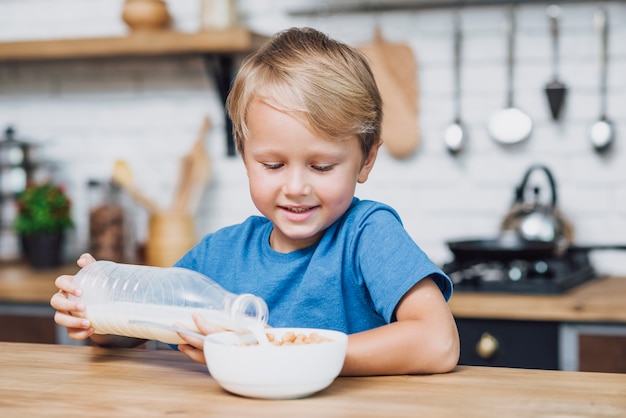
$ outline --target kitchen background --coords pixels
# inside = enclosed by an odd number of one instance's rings
[[[463,8],[462,115],[470,134],[466,149],[455,157],[448,153],[443,142],[443,131],[453,118],[453,25],[455,10],[449,7],[383,12],[294,15],[290,11],[328,7],[346,2],[237,0],[238,22],[265,36],[291,26],[312,26],[348,43],[358,45],[371,42],[377,24],[386,40],[410,44],[418,63],[420,141],[417,150],[407,158],[395,158],[384,147],[369,181],[357,189],[357,196],[386,202],[398,210],[410,235],[439,264],[452,258],[444,241],[458,238],[495,236],[511,204],[515,189],[529,165],[540,162],[551,168],[558,186],[558,205],[575,227],[575,242],[582,244],[625,243],[626,235],[626,1],[561,3],[560,77],[569,89],[561,120],[553,122],[543,90],[552,77],[552,50],[545,2],[517,5],[517,38],[515,50],[515,105],[530,114],[535,127],[529,140],[514,146],[503,146],[490,139],[485,126],[490,115],[506,104],[506,37],[502,28],[508,4]],[[110,179],[115,159],[125,159],[132,169],[138,187],[165,208],[172,201],[180,160],[192,146],[205,114],[213,121],[206,143],[212,159],[212,180],[202,199],[196,218],[198,236],[240,221],[257,212],[248,195],[245,172],[239,157],[227,157],[222,102],[200,56],[179,56],[0,63],[0,127],[14,126],[18,138],[40,143],[40,158],[56,162],[55,179],[65,185],[72,200],[76,228],[71,231],[65,255],[70,261],[87,248],[88,224],[88,179]],[[0,0],[0,41],[125,35],[129,30],[120,17],[124,0]],[[588,139],[588,128],[600,115],[600,40],[593,16],[601,5],[609,12],[608,115],[618,130],[613,148],[603,156],[594,151]],[[171,0],[166,2],[176,30],[193,33],[199,29],[200,0]],[[593,264],[600,273],[625,274],[626,268],[622,251],[593,252]],[[135,223],[139,240],[145,238],[147,214],[138,208]],[[17,251],[17,244],[4,237],[0,253],[6,258]]]

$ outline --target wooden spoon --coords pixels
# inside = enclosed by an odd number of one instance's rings
[[[150,213],[159,213],[162,211],[155,202],[146,196],[139,190],[136,187],[133,182],[133,176],[130,168],[126,161],[122,160],[117,160],[115,163],[112,176],[112,181],[127,192],[135,200],[147,209]]]
[[[178,213],[194,213],[197,209],[203,191],[210,179],[211,160],[204,146],[204,139],[209,131],[211,126],[210,118],[206,115],[196,141],[190,152],[181,159],[180,176],[172,210]]]

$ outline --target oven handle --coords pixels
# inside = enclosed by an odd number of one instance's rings
[[[599,250],[626,250],[626,244],[599,244],[595,245],[571,245],[567,248],[570,250],[588,251]]]

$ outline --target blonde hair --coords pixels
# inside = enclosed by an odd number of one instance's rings
[[[356,135],[360,142],[364,157],[368,155],[370,150],[380,143],[382,112],[382,100],[371,70],[365,58],[359,51],[312,28],[292,28],[278,33],[258,51],[244,60],[227,99],[226,107],[233,124],[233,133],[238,150],[243,156],[245,139],[249,136],[246,121],[248,108],[253,99],[259,99],[283,111],[292,113],[308,123],[315,132],[331,139],[342,139]]]

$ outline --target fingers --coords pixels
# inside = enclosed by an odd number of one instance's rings
[[[74,311],[77,312],[81,312],[85,310],[84,304],[78,301],[69,299],[67,291],[60,290],[60,291],[53,294],[50,300],[50,304],[53,308],[57,310],[70,312]]]
[[[94,331],[89,320],[74,315],[71,313],[80,313],[85,311],[85,307],[83,303],[77,300],[73,300],[68,297],[72,295],[79,298],[82,293],[73,283],[74,276],[68,275],[61,275],[55,281],[55,286],[60,290],[51,296],[50,304],[56,311],[54,318],[55,323],[61,326],[66,327],[69,338],[76,340],[82,340],[91,336]]]
[[[81,317],[72,315],[72,312],[81,313],[85,311],[85,306],[80,302],[71,300],[67,297],[67,293],[63,291],[59,291],[53,295],[50,301],[50,304],[56,311],[54,319],[57,324],[70,328],[89,329],[91,326],[90,321]]]
[[[225,331],[225,329],[207,321],[203,316],[197,313],[193,313],[192,318],[194,322],[200,333],[206,335],[217,332],[221,332]]]
[[[188,344],[182,344],[186,346],[188,351],[189,351],[190,357],[193,356],[197,358],[205,356],[203,354],[204,339],[199,338],[186,334],[179,333],[178,335]],[[198,332],[203,335],[207,335],[216,332],[224,331],[224,329],[211,323],[204,319],[201,315],[194,313],[192,316],[195,325],[197,329],[193,330],[194,332]],[[185,328],[189,328],[181,323],[175,323],[174,326]],[[194,349],[200,353],[195,355],[191,350]]]
[[[57,309],[54,316],[55,323],[66,328],[68,336],[72,339],[77,340],[85,339],[91,336],[95,332],[90,322],[88,319],[72,315],[71,311],[76,311],[80,312],[84,311],[84,307],[81,303],[74,310],[66,309]],[[53,307],[67,305],[73,306],[61,293],[57,293],[51,300],[51,304]]]
[[[94,331],[89,320],[77,316],[73,316],[70,310],[58,310],[55,312],[54,319],[55,323],[66,328],[69,338],[76,340],[81,340],[90,337]],[[58,297],[53,297],[51,301],[52,306],[61,305],[64,303],[59,301],[63,299],[68,300],[60,295],[60,293],[57,293]],[[77,311],[83,311],[84,307],[77,307]]]
[[[202,350],[203,348],[203,344],[204,340],[184,333],[177,333],[179,337],[185,341],[187,345],[189,345],[197,349]],[[198,332],[198,330],[189,327],[184,324],[179,322],[176,322],[171,325],[180,328],[187,329],[194,332]]]
[[[93,328],[88,328],[90,329],[76,331],[72,329],[68,329],[68,337],[73,340],[84,340],[92,336],[94,332]]]
[[[206,362],[203,351],[196,348],[190,345],[185,344],[181,344],[177,347],[181,352],[194,361],[202,364],[206,364]]]
[[[185,345],[188,345],[198,350],[203,350],[203,346],[204,340],[199,338],[194,337],[186,334],[178,333],[178,334],[187,344]]]
[[[71,312],[83,312],[85,308],[84,304],[77,300],[73,300],[69,298],[69,294],[79,298],[82,293],[81,290],[76,288],[73,283],[73,276],[64,275],[58,277],[55,281],[55,286],[60,290],[53,294],[50,300],[50,304],[57,312],[55,315],[55,322],[60,325],[68,327],[89,328],[91,324],[81,325],[80,318],[72,317]]]
[[[89,264],[96,261],[96,260],[92,255],[88,253],[85,253],[81,255],[77,261],[77,265],[82,268]]]
[[[62,294],[68,295],[70,294],[77,297],[81,297],[82,291],[75,286],[73,282],[74,276],[70,275],[61,275],[55,279],[55,286],[59,289]]]

